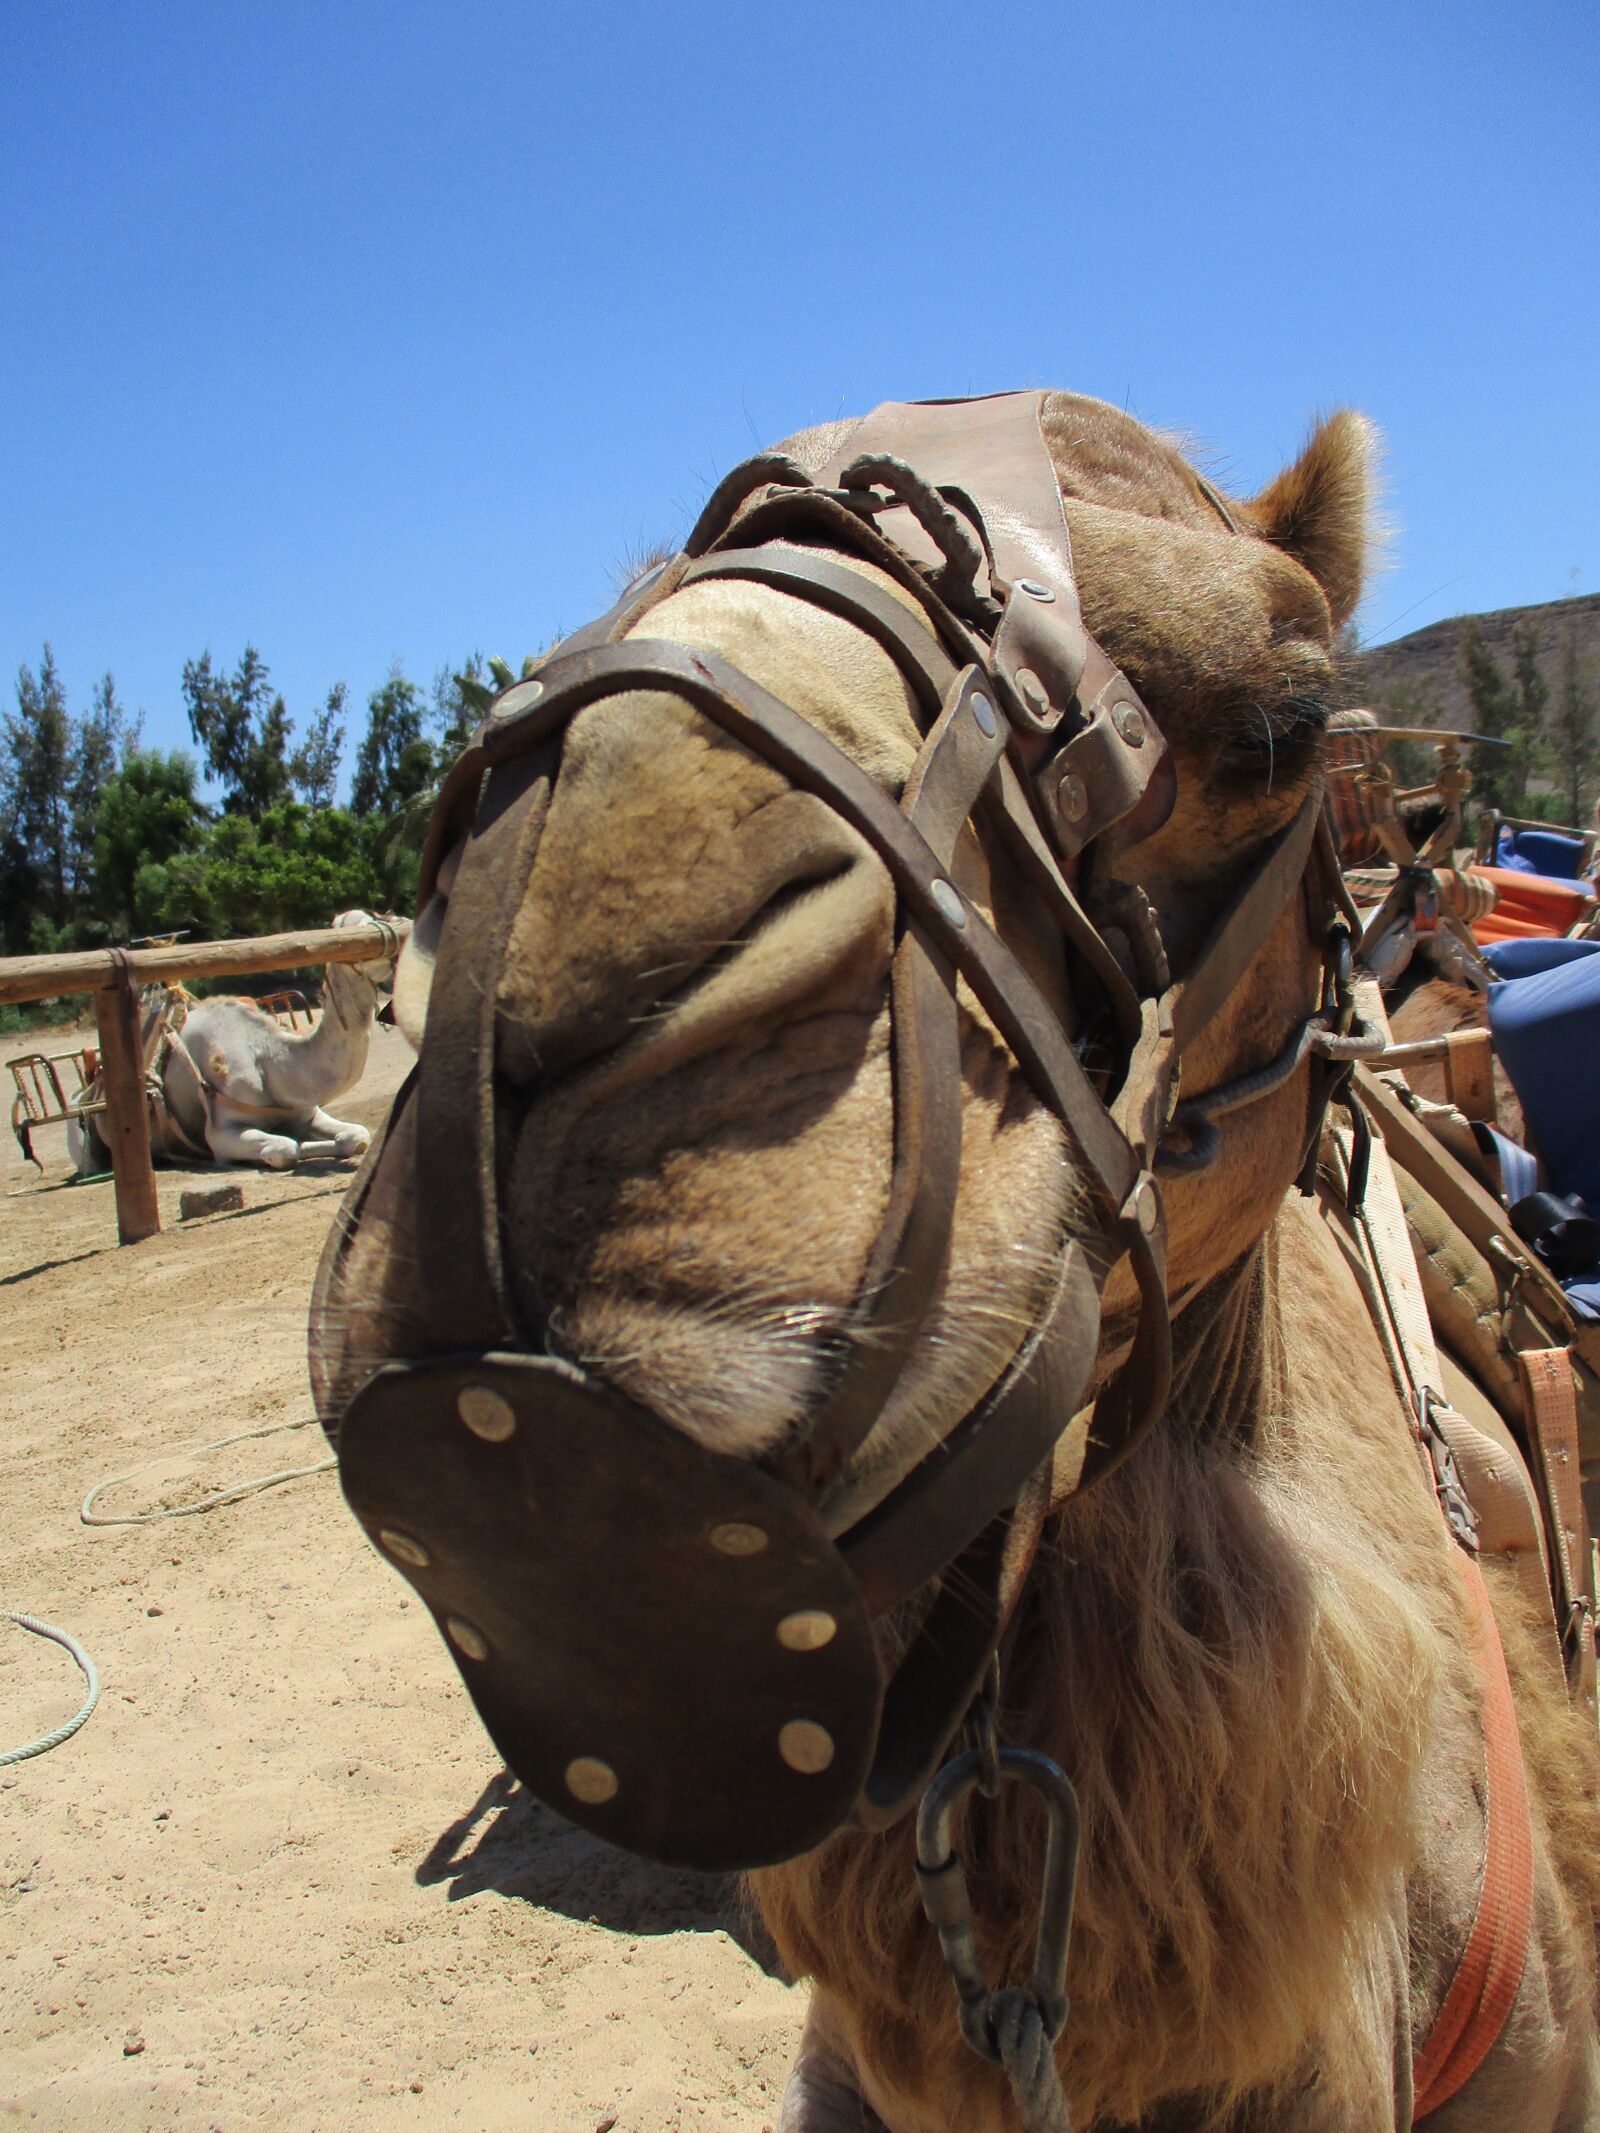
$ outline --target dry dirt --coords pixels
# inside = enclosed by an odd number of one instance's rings
[[[99,1529],[80,1524],[79,1504],[93,1484],[162,1461],[97,1500],[104,1515],[179,1505],[239,1480],[322,1457],[315,1424],[197,1455],[207,1440],[310,1418],[303,1329],[309,1281],[349,1167],[322,1165],[285,1178],[243,1170],[244,1211],[179,1226],[177,1196],[196,1173],[161,1173],[162,1235],[118,1249],[110,1183],[68,1184],[62,1130],[39,1134],[43,1179],[6,1146],[0,1229],[0,1528],[5,1544],[0,1607],[37,1615],[79,1638],[100,1668],[102,1699],[86,1727],[58,1749],[0,1772],[0,2125],[129,2133],[224,2129],[526,2129],[526,2133],[757,2133],[773,2124],[804,2000],[767,1971],[727,1885],[658,1872],[594,1843],[527,1798],[503,1772],[421,1607],[367,1546],[326,1471],[194,1516]],[[84,1684],[65,1651],[0,1619],[0,1751],[36,1738],[76,1710]],[[373,1125],[409,1063],[401,1038],[377,1031],[364,1081],[338,1110]]]

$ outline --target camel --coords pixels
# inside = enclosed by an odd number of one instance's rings
[[[150,1104],[154,1153],[180,1160],[204,1153],[219,1165],[251,1164],[286,1171],[311,1154],[353,1159],[365,1153],[371,1138],[368,1128],[340,1120],[324,1107],[356,1084],[364,1070],[380,986],[393,980],[393,955],[358,964],[331,963],[324,972],[322,1012],[310,1032],[292,1035],[247,996],[220,996],[194,1004],[179,1028],[162,1023],[160,998],[144,1017],[147,1072],[159,1078],[162,1102]],[[68,1129],[79,1168],[96,1167],[96,1151],[85,1142],[84,1122]],[[371,914],[355,909],[334,918],[336,928],[373,925]]]
[[[1210,1171],[1164,1183],[1176,1370],[1159,1425],[1107,1480],[1076,1494],[1087,1411],[1066,1415],[1041,1542],[1002,1645],[997,1719],[1004,1738],[1055,1757],[1077,1786],[1083,1836],[1058,2065],[1075,2125],[1156,2133],[1401,2133],[1414,2122],[1412,2067],[1469,1938],[1484,1854],[1483,1739],[1460,1581],[1358,1281],[1314,1202],[1292,1193],[1309,1104],[1304,1063],[1226,1133]],[[527,1342],[615,1388],[705,1450],[755,1463],[802,1445],[850,1340],[850,1312],[884,1214],[894,1139],[888,984],[897,900],[885,866],[841,817],[665,688],[597,701],[567,728],[528,888],[514,914],[493,1014],[506,1286]],[[1163,828],[1090,854],[1079,883],[1107,911],[1139,889],[1179,970],[1258,856],[1316,790],[1336,634],[1357,606],[1369,544],[1372,432],[1350,412],[1322,421],[1301,456],[1252,500],[1219,499],[1172,443],[1106,403],[1050,394],[1041,423],[1065,502],[1086,622],[1162,724],[1176,767],[1176,802]],[[907,1820],[881,1832],[842,1828],[811,1852],[755,1871],[748,1888],[788,1971],[813,1989],[781,2133],[1017,2133],[1003,2079],[958,2034],[950,1977],[916,1896]],[[937,1310],[877,1422],[819,1505],[828,1532],[846,1530],[992,1382],[1037,1314],[1063,1236],[1088,1235],[1083,1160],[975,996],[961,994],[961,1177]],[[1600,1886],[1594,1730],[1574,1714],[1511,1571],[1484,1564],[1517,1699],[1535,1843],[1532,1937],[1505,2025],[1481,2066],[1432,2119],[1439,2133],[1573,2133],[1600,2128],[1595,1942]],[[911,692],[891,658],[852,623],[766,583],[716,578],[673,591],[638,632],[725,659],[786,700],[894,793],[920,745]],[[444,1206],[418,1203],[413,1106],[330,1247],[312,1328],[318,1406],[330,1428],[375,1370],[429,1348],[416,1241]],[[1186,1095],[1272,1060],[1316,994],[1323,949],[1297,896],[1183,1066]],[[991,1979],[1027,1975],[1042,1879],[1043,1819],[1015,1786],[966,1812],[979,1948]],[[1011,851],[967,824],[952,874],[1072,1028],[1058,946]],[[399,965],[396,1015],[415,1043],[424,1039],[451,861]],[[1134,1338],[1134,1284],[1124,1261],[1105,1283],[1096,1386]],[[782,447],[815,471],[850,430],[838,424]],[[879,1625],[892,1650],[912,1634],[927,1593]],[[849,560],[890,598],[911,604],[890,576]]]

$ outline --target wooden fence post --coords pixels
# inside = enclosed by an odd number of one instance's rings
[[[99,1117],[100,1129],[111,1150],[119,1239],[124,1244],[138,1242],[160,1231],[159,1211],[149,1138],[137,991],[126,953],[113,950],[113,974],[94,995],[106,1110]]]

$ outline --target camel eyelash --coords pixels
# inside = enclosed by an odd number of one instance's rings
[[[1283,698],[1270,705],[1251,704],[1240,709],[1223,755],[1228,767],[1245,772],[1268,772],[1286,759],[1292,761],[1322,740],[1330,714],[1330,707],[1319,698],[1297,695]]]

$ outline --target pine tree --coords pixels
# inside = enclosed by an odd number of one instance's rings
[[[424,735],[421,691],[405,678],[397,663],[383,684],[369,699],[367,728],[357,758],[350,805],[355,816],[391,815],[431,784],[435,773],[434,752]]]
[[[4,882],[1,918],[9,946],[54,946],[70,915],[71,867],[71,802],[73,734],[66,698],[50,645],[46,642],[37,675],[24,663],[17,674],[17,714],[0,716],[0,875]]]
[[[93,917],[95,835],[101,797],[108,780],[116,773],[136,735],[136,727],[117,700],[113,675],[108,671],[95,686],[90,711],[75,722],[70,800],[69,872],[72,900],[79,918]]]
[[[206,770],[224,785],[224,812],[245,814],[255,819],[290,796],[292,782],[287,746],[292,727],[282,695],[268,696],[269,670],[254,645],[247,645],[234,674],[226,676],[214,671],[209,650],[183,667],[182,686],[192,735],[202,751]]]
[[[1472,729],[1489,739],[1509,741],[1510,748],[1473,748],[1468,759],[1474,782],[1473,791],[1479,803],[1517,817],[1526,811],[1526,772],[1523,754],[1517,745],[1518,694],[1506,678],[1474,620],[1464,632],[1460,654],[1463,677],[1471,705]]]
[[[434,718],[439,737],[438,750],[442,764],[447,767],[466,747],[483,714],[483,705],[488,694],[485,685],[486,668],[483,656],[476,650],[458,671],[444,666],[435,675],[432,689]]]
[[[332,806],[346,730],[342,722],[347,693],[346,686],[341,680],[330,690],[322,710],[312,722],[302,745],[295,752],[289,763],[290,777],[303,802],[314,808]]]

